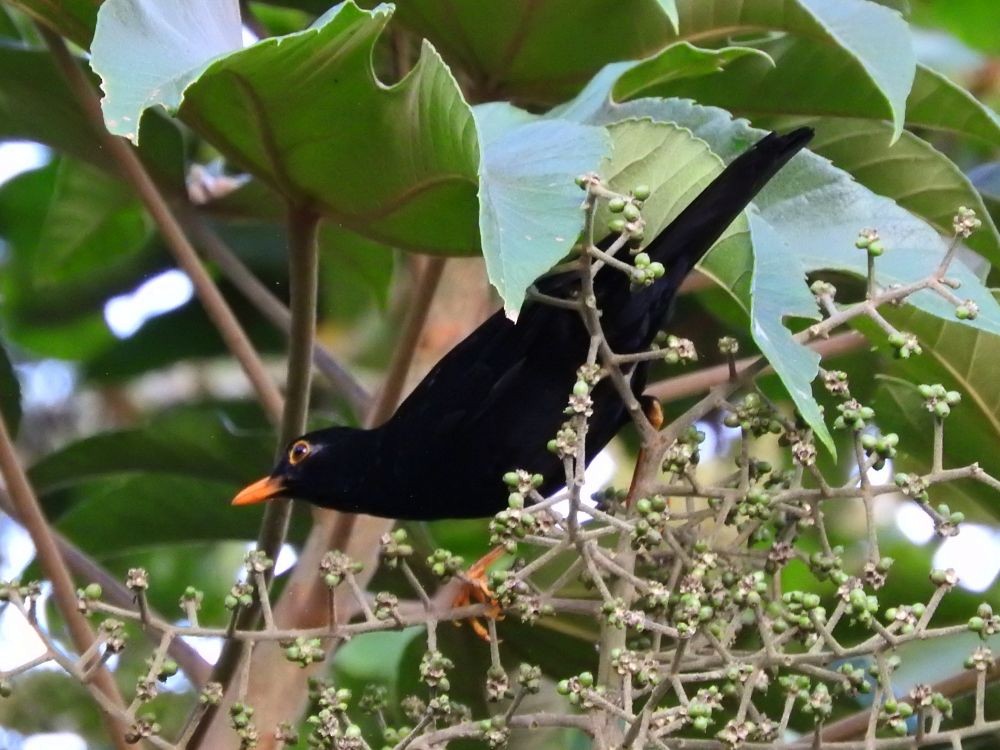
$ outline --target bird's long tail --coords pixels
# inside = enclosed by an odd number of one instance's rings
[[[619,300],[620,307],[613,304],[616,331],[607,331],[609,338],[621,339],[615,343],[624,348],[645,347],[662,321],[681,282],[741,212],[776,173],[811,140],[814,134],[812,128],[801,128],[782,135],[770,133],[734,160],[644,249],[651,259],[665,265],[666,273],[649,288],[632,291],[626,300]]]
[[[770,133],[730,163],[649,245],[645,251],[651,259],[661,262],[672,272],[682,278],[687,274],[750,202],[781,168],[813,138],[814,130],[803,127],[782,135]]]

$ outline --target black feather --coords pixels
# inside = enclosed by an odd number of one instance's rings
[[[544,475],[543,493],[557,490],[564,482],[562,463],[545,448],[566,418],[563,412],[579,366],[585,362],[590,339],[576,311],[533,303],[525,308],[516,324],[497,312],[441,359],[384,426],[373,430],[330,428],[303,436],[315,447],[311,456],[294,466],[283,460],[271,474],[283,483],[286,495],[336,509],[404,519],[430,519],[489,516],[506,507],[507,490],[500,479],[505,472],[521,468]],[[621,353],[646,350],[664,323],[679,284],[759,191],[813,136],[805,127],[785,135],[769,134],[735,160],[645,248],[651,259],[663,263],[667,273],[651,286],[633,291],[625,274],[604,267],[595,277],[595,290],[603,313],[602,326],[613,349]],[[609,382],[603,381],[593,390],[594,412],[589,423],[587,453],[591,459],[627,422],[626,408]],[[547,293],[569,294],[577,281],[566,275],[546,279],[540,284]],[[637,395],[645,388],[646,365],[637,365],[630,373],[632,387]]]

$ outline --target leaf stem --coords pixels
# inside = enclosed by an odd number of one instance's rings
[[[288,256],[289,262],[291,327],[286,382],[286,392],[278,446],[279,454],[292,439],[305,431],[310,391],[318,289],[318,258],[317,239],[319,216],[310,210],[290,206],[288,214]],[[285,540],[292,509],[291,499],[276,499],[268,502],[258,535],[257,548],[275,561]],[[211,678],[228,689],[241,661],[250,657],[243,642],[231,638],[226,642]],[[191,750],[199,747],[213,718],[218,712],[218,706],[212,706],[200,715],[190,741]],[[234,620],[235,628],[250,628],[257,620],[261,611],[260,599],[242,610]],[[269,586],[273,578],[273,566],[266,574],[265,583]]]

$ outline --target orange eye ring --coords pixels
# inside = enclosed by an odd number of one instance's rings
[[[288,458],[290,465],[296,465],[310,455],[312,449],[310,444],[304,440],[298,440],[289,448]]]

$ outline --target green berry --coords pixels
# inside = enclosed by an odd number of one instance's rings
[[[615,197],[608,202],[608,206],[609,210],[613,213],[621,213],[625,209],[626,205],[625,200],[619,197]]]
[[[640,184],[633,189],[633,195],[637,200],[644,201],[649,198],[651,191],[649,186],[645,184]]]

